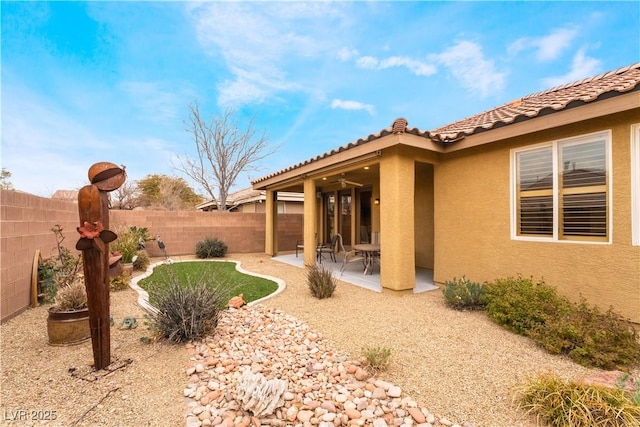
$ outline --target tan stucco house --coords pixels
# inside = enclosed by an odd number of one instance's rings
[[[606,310],[610,306],[635,322],[640,322],[640,63],[525,97],[493,109],[433,130],[410,127],[405,119],[396,119],[392,126],[326,153],[253,181],[253,189],[266,191],[266,254],[277,255],[277,194],[281,192],[304,192],[304,242],[327,241],[330,235],[340,232],[347,246],[360,242],[362,229],[379,236],[381,287],[394,290],[412,289],[415,285],[415,268],[432,269],[437,284],[463,275],[477,282],[518,275],[540,278],[577,302],[582,297]],[[307,266],[315,263],[314,245],[304,244],[304,259]]]
[[[228,211],[250,213],[265,213],[266,191],[255,190],[249,187],[230,194],[227,198],[226,202]],[[278,213],[303,214],[303,202],[304,198],[302,193],[279,192],[277,195],[278,199],[278,206],[277,207]],[[196,209],[203,211],[212,211],[217,210],[217,202],[213,200],[209,200],[196,206]]]

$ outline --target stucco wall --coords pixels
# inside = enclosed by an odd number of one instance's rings
[[[631,245],[631,223],[630,126],[640,115],[639,110],[628,113],[610,116],[584,123],[579,123],[553,130],[457,152],[442,156],[440,164],[435,166],[435,280],[441,282],[464,275],[475,281],[490,281],[496,278],[519,275],[532,276],[558,288],[560,293],[578,302],[582,295],[592,304],[596,304],[605,310],[611,306],[618,312],[636,322],[640,322],[640,247]],[[510,148],[595,132],[604,130],[612,130],[612,154],[613,174],[612,213],[613,217],[612,244],[584,244],[564,242],[535,242],[510,240]]]
[[[55,237],[51,229],[56,223],[62,226],[65,236],[64,245],[73,249],[77,240],[78,211],[77,204],[71,201],[48,199],[21,192],[2,190],[0,197],[0,288],[1,298],[0,319],[4,321],[24,311],[30,305],[31,273],[36,250],[40,250],[43,258],[55,255]],[[195,253],[195,243],[205,237],[218,237],[228,245],[229,253],[263,253],[265,246],[265,214],[253,214],[186,211],[110,211],[110,228],[114,229],[119,226],[147,227],[152,235],[160,234],[166,244],[168,256],[175,256]],[[302,239],[302,215],[278,214],[279,246],[281,251],[294,250],[296,240]],[[153,257],[162,255],[155,242],[148,242],[148,253]]]

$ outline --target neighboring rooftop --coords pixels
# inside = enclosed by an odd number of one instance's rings
[[[584,105],[588,103],[640,90],[640,62],[632,65],[592,77],[529,95],[498,107],[429,131],[410,127],[405,118],[399,118],[389,127],[315,157],[252,181],[252,183],[257,183],[281,174],[394,133],[409,133],[426,138],[441,144],[450,144],[471,135],[552,113]]]

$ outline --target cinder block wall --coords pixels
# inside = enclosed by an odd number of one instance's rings
[[[72,249],[77,239],[78,212],[76,204],[69,201],[48,199],[17,191],[1,190],[0,197],[0,284],[1,303],[0,310],[1,320],[4,321],[24,311],[30,304],[31,281],[32,271],[36,250],[40,250],[41,256],[45,258],[55,255],[56,240],[52,229],[57,223],[62,227],[65,237],[63,244]]]
[[[165,244],[167,255],[172,256],[194,254],[196,242],[207,237],[218,238],[227,244],[229,253],[264,253],[265,247],[265,213],[259,213],[181,211],[110,211],[110,224],[112,229],[122,226],[127,227],[132,226],[148,228],[150,237],[155,238],[158,234]],[[302,215],[296,214],[278,214],[279,242],[279,251],[295,250],[296,241],[302,239]],[[147,250],[150,256],[155,257],[163,255],[155,241],[148,241]]]
[[[65,236],[64,245],[74,250],[78,237],[76,229],[79,220],[76,202],[44,198],[17,191],[2,190],[0,194],[0,287],[1,295],[0,318],[3,322],[19,314],[30,305],[31,274],[36,250],[40,250],[42,257],[55,255],[55,237],[51,229],[57,224],[61,225]],[[194,255],[196,242],[206,237],[217,237],[227,244],[229,253],[264,253],[265,227],[265,213],[230,213],[187,211],[141,211],[110,211],[110,229],[116,229],[120,226],[147,227],[152,238],[159,234],[164,242],[169,256]],[[302,239],[303,216],[299,214],[279,214],[278,218],[279,246],[280,251],[294,250],[296,241]],[[156,243],[151,241],[146,243],[149,255],[153,257],[163,256]]]

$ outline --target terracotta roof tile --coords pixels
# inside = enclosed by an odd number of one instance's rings
[[[431,131],[432,135],[442,142],[451,142],[469,135],[537,116],[547,113],[574,107],[598,100],[602,95],[614,94],[620,94],[638,89],[640,82],[640,62],[633,65],[592,77],[529,95],[520,99],[496,108],[441,127]]]
[[[430,131],[409,127],[405,118],[397,118],[390,127],[383,129],[377,133],[369,135],[325,153],[266,176],[256,179],[251,183],[257,183],[281,174],[367,143],[394,133],[408,133],[426,138],[439,143],[451,143],[470,135],[529,119],[537,116],[575,107],[607,97],[618,95],[635,90],[640,90],[640,62],[626,67],[529,95],[493,109],[452,123]]]

